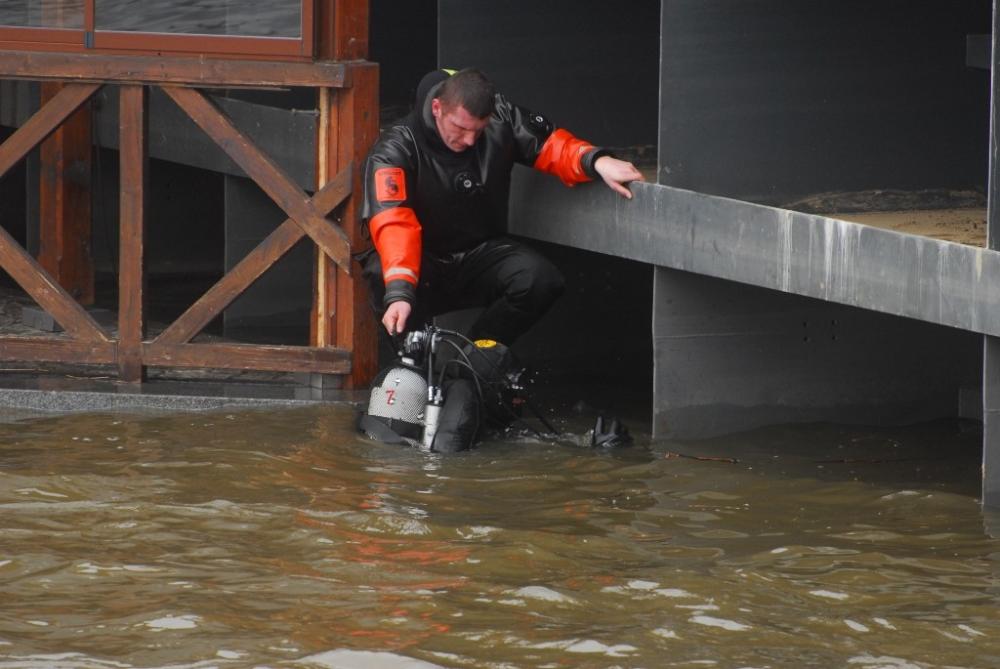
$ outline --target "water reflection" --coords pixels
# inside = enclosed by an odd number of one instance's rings
[[[72,29],[82,29],[84,16],[83,4],[84,0],[3,0],[0,4],[0,26]]]
[[[95,22],[97,30],[157,33],[257,37],[300,38],[302,34],[302,0],[159,0],[153,3],[146,0],[95,0]],[[0,5],[0,26],[73,29],[80,30],[84,28],[84,0],[1,0]]]
[[[175,0],[152,2],[145,0],[95,0],[95,20],[97,30],[162,33],[297,38],[301,35],[302,14],[302,0]]]
[[[0,667],[358,667],[860,666],[865,667],[996,666],[1000,652],[996,570],[997,542],[984,534],[975,490],[978,435],[942,425],[887,432],[822,427],[777,429],[699,444],[641,444],[615,453],[592,453],[573,438],[557,443],[524,440],[490,443],[473,452],[442,459],[367,442],[354,434],[350,410],[307,410],[171,416],[30,417],[0,426]],[[725,454],[738,462],[699,459]]]

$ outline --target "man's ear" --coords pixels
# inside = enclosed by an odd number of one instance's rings
[[[431,102],[432,114],[435,118],[440,118],[442,110],[442,104],[440,98],[433,98]]]

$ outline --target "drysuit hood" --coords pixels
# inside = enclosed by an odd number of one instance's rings
[[[439,135],[434,117],[431,108],[431,102],[441,85],[450,75],[448,71],[441,69],[430,72],[424,76],[418,84],[414,108],[412,114],[418,122],[417,124],[427,138],[428,145],[438,152],[448,155],[449,150]]]
[[[435,89],[450,76],[449,70],[439,69],[428,73],[422,78],[417,87],[414,107],[418,110],[423,110],[426,104],[432,96],[430,96],[432,89]]]

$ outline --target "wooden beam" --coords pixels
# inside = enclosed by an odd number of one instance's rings
[[[63,337],[2,337],[0,341],[0,359],[10,361],[41,362],[59,362],[73,364],[114,364],[116,355],[114,342],[109,341],[98,342],[73,340]]]
[[[39,262],[55,280],[82,304],[89,305],[94,303],[94,270],[90,247],[91,231],[91,114],[88,106],[81,106],[41,145],[40,156]],[[41,85],[43,102],[53,99],[64,86],[58,83],[46,82]]]
[[[187,343],[206,326],[304,236],[302,229],[289,218],[259,244],[155,340],[156,344],[178,344]],[[349,194],[354,182],[353,170],[349,168],[344,170],[314,196],[313,201],[317,209],[325,214],[338,206]]]
[[[298,223],[316,244],[347,272],[350,271],[350,242],[344,232],[328,221],[315,207],[306,194],[293,183],[280,167],[264,154],[242,133],[233,125],[229,118],[200,91],[188,88],[168,86],[162,88],[274,201],[287,214]]]
[[[243,344],[164,344],[152,342],[144,345],[144,357],[146,364],[154,366],[235,369],[343,374],[349,373],[351,366],[351,353],[345,350],[329,348],[321,349],[297,346],[275,346]]]
[[[142,355],[143,351],[145,288],[143,270],[143,261],[148,172],[148,97],[146,87],[140,84],[120,86],[120,212],[119,319],[118,367],[121,380],[132,383],[142,381],[144,374]]]
[[[0,178],[4,175],[26,155],[48,137],[71,115],[81,106],[100,88],[100,84],[77,83],[66,86],[26,122],[11,136],[0,145]]]
[[[0,78],[39,80],[46,79],[125,83],[167,84],[213,87],[340,87],[348,85],[344,63],[326,61],[310,62],[291,62],[240,60],[213,58],[88,54],[23,51],[0,51]]]
[[[325,60],[335,60],[334,38],[336,6],[338,0],[317,0],[315,17],[317,41],[316,46],[316,57]]]
[[[318,47],[317,54],[319,58],[342,61],[347,60],[362,60],[368,58],[369,48],[369,0],[319,0],[317,4]]]
[[[347,165],[362,164],[371,146],[377,138],[379,128],[378,65],[371,63],[360,63],[351,65],[352,88],[337,91],[336,100],[338,127],[330,135],[339,135],[334,150],[329,153],[333,171],[340,171]],[[335,345],[351,350],[354,354],[351,376],[345,380],[347,387],[366,387],[378,370],[376,319],[369,305],[368,287],[359,272],[351,277],[336,268],[331,269],[337,273],[335,311],[331,315],[334,319]],[[364,243],[360,215],[362,199],[362,170],[356,170],[353,194],[342,212],[342,224],[354,248],[363,248]]]
[[[0,266],[34,299],[36,303],[56,320],[68,334],[77,339],[88,342],[110,342],[110,337],[78,303],[4,230],[0,227]]]
[[[335,18],[334,49],[334,60],[360,60],[368,58],[369,30],[369,0],[338,0]]]

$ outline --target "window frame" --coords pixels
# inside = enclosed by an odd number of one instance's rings
[[[158,54],[184,56],[198,55],[224,57],[261,58],[284,60],[312,60],[316,53],[316,28],[317,0],[298,0],[301,6],[302,32],[300,38],[288,38],[121,31],[99,31],[95,29],[95,0],[84,0],[84,29],[0,26],[0,50],[58,51],[103,54]]]

